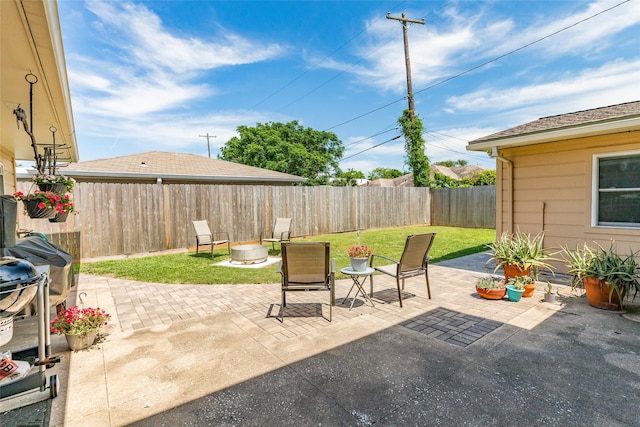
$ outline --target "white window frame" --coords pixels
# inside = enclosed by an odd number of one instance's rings
[[[599,195],[601,191],[599,187],[599,163],[600,159],[616,157],[640,156],[640,150],[632,150],[630,151],[626,151],[594,154],[592,164],[592,192],[591,215],[591,226],[595,228],[599,228],[636,229],[640,228],[640,223],[598,223]],[[640,188],[626,188],[620,190],[612,189],[602,190],[603,192],[626,191],[640,191]]]

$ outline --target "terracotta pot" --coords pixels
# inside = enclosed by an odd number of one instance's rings
[[[512,278],[516,277],[525,276],[530,276],[531,272],[531,268],[530,267],[526,269],[522,270],[519,266],[512,264],[503,264],[503,269],[505,277],[505,282]]]
[[[612,287],[606,282],[594,277],[588,277],[583,279],[583,282],[587,298],[589,305],[598,308],[606,310],[621,310],[621,305],[620,301],[621,297],[624,298],[624,293],[620,296],[614,291],[611,297],[611,301],[609,301],[609,294]]]
[[[528,284],[524,286],[524,292],[522,296],[527,298],[529,297],[533,297],[536,289],[536,285],[535,283],[533,284]]]
[[[506,288],[496,289],[489,289],[476,287],[476,290],[479,296],[486,299],[495,300],[499,300],[503,298],[506,292]]]

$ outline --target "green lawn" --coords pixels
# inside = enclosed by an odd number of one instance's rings
[[[83,273],[110,276],[149,282],[195,284],[235,284],[276,283],[280,281],[280,276],[276,271],[277,265],[254,269],[245,269],[230,267],[220,267],[212,265],[228,258],[225,248],[215,251],[214,261],[210,257],[210,252],[163,255],[82,264],[79,271]],[[432,226],[413,226],[411,227],[400,227],[360,232],[360,243],[373,247],[374,253],[398,259],[402,252],[407,235],[431,232],[437,233],[430,253],[431,264],[487,250],[485,244],[495,241],[495,229],[474,229]],[[348,247],[359,243],[355,232],[315,236],[309,239],[297,238],[292,241],[327,241],[331,243],[331,257],[335,259],[338,269],[350,265],[347,253]],[[279,255],[279,248],[276,243],[276,250],[269,249],[270,255]],[[336,278],[346,278],[338,272]]]

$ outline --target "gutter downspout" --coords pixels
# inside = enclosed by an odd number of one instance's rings
[[[508,232],[513,233],[514,223],[514,190],[513,186],[514,182],[513,175],[513,162],[499,154],[497,146],[492,146],[489,155],[491,157],[499,160],[509,165],[509,194],[508,217]],[[503,233],[506,230],[502,230]]]

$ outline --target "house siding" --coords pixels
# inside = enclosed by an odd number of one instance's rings
[[[618,251],[640,250],[640,229],[629,228],[595,227],[591,226],[592,174],[594,155],[598,154],[640,150],[640,131],[627,132],[533,145],[501,149],[501,155],[513,162],[513,223],[517,229],[532,234],[545,231],[545,247],[556,247],[568,245],[572,247],[581,242],[597,242],[607,247],[611,239],[615,240]],[[515,231],[511,221],[510,205],[511,201],[510,180],[511,167],[508,163],[497,161],[497,193],[502,195],[497,206],[496,234]]]
[[[12,153],[5,149],[4,147],[0,146],[0,165],[2,163],[4,188],[0,188],[0,191],[4,190],[4,194],[13,194],[16,190],[15,162],[15,158]]]

